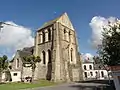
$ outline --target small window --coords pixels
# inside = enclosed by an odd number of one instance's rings
[[[86,79],[87,77],[87,72],[84,72],[84,75]]]
[[[101,76],[104,77],[104,73],[105,72],[101,71]]]
[[[86,65],[84,65],[84,70],[86,70]]]
[[[93,74],[94,73],[90,72],[90,75],[93,76]]]
[[[48,32],[48,39],[50,42],[51,38],[51,31],[49,27]]]
[[[43,32],[43,44],[45,41],[45,32],[43,30],[42,34]]]
[[[19,59],[17,59],[17,69],[19,66]]]
[[[92,65],[89,65],[89,69],[92,69]]]
[[[17,76],[17,73],[13,73],[13,76]]]
[[[48,50],[48,63],[51,63],[51,52],[52,51]]]
[[[71,53],[71,63],[73,60],[73,51],[72,47],[70,51]]]
[[[46,58],[45,51],[42,51],[43,57],[43,64],[46,64]]]

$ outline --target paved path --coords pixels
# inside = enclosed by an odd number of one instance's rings
[[[23,90],[98,90],[98,89],[95,88],[97,87],[106,86],[105,84],[101,84],[91,83],[73,83],[71,84],[64,84],[55,86],[45,87],[41,87],[33,89],[25,89]],[[100,90],[104,90],[103,89],[99,89]]]

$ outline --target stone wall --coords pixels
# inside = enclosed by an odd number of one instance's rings
[[[21,70],[22,72],[22,79],[25,79],[25,77],[32,77],[32,71],[31,67],[23,67],[23,70]]]
[[[11,65],[12,67],[12,71],[21,71],[22,69],[22,61],[19,55],[18,51],[17,51],[14,58],[13,57],[13,61]],[[18,66],[17,67],[17,63],[20,65]],[[17,61],[18,58],[19,62],[17,62]]]
[[[77,61],[81,60],[78,58],[78,47],[76,35],[75,30],[70,26],[72,25],[67,15],[65,13],[64,15],[60,17],[60,19],[51,25],[49,26],[47,26],[39,30],[38,31],[36,35],[35,41],[35,50],[34,55],[39,56],[41,57],[41,61],[37,66],[36,72],[35,73],[35,77],[40,78],[48,79],[47,78],[46,76],[49,76],[51,72],[51,79],[55,81],[55,82],[62,81],[71,81],[80,80],[80,76],[79,72],[81,71],[80,68],[80,64],[77,68],[69,67],[68,62],[70,65],[74,65],[76,66],[79,62]],[[51,60],[52,60],[51,64],[48,64],[48,50],[51,50]],[[52,36],[51,34],[52,41],[51,39],[49,42],[48,37],[48,31],[47,30],[51,29]],[[43,51],[44,51],[46,55],[45,56],[46,63],[44,65],[43,60]],[[42,37],[44,31],[45,33],[45,42],[42,42],[44,38]],[[69,25],[66,23],[67,22],[71,25]],[[51,68],[50,70],[48,69]],[[43,38],[41,39],[39,38]]]

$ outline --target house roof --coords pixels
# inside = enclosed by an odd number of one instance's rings
[[[19,54],[19,59],[20,57],[22,61],[24,61],[23,58],[24,57],[31,55],[33,55],[33,53],[34,47],[27,47],[22,50],[17,50],[17,52],[15,56],[11,62],[13,62],[13,61],[16,56],[18,57]],[[18,55],[17,56],[17,54],[18,54]]]

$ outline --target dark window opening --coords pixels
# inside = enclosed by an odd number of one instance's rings
[[[46,64],[46,58],[45,51],[42,52],[43,56],[43,64]]]
[[[17,76],[17,73],[13,73],[14,76]]]
[[[85,78],[87,78],[87,72],[84,72]]]
[[[84,65],[84,70],[86,70],[86,65]]]
[[[71,47],[71,61],[73,61],[73,49]]]
[[[52,51],[48,50],[48,63],[51,63],[51,52]]]
[[[17,59],[17,69],[19,66],[19,59]]]
[[[43,44],[45,41],[45,32],[43,32]]]
[[[101,76],[104,77],[104,73],[105,72],[101,71]]]
[[[52,30],[48,29],[48,39],[50,42],[51,38],[51,31]]]
[[[89,65],[89,68],[92,69],[92,65]]]
[[[90,75],[93,76],[93,74],[94,73],[90,72]]]

